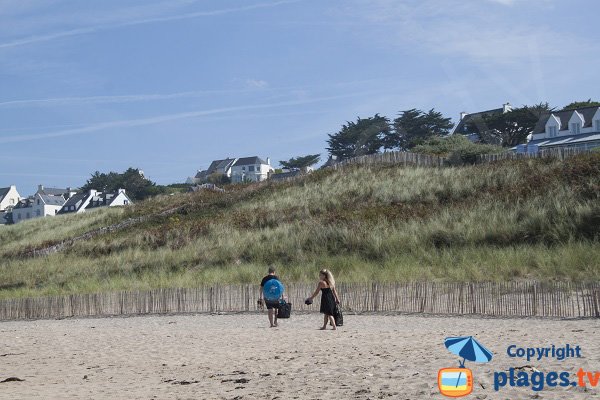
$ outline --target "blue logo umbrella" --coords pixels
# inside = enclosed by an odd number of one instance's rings
[[[463,358],[462,362],[460,362],[460,368],[465,368],[464,364],[466,360],[483,363],[491,361],[493,353],[471,336],[463,336],[461,337],[449,337],[445,339],[444,344],[449,351]],[[457,381],[457,387],[461,374],[460,372]]]

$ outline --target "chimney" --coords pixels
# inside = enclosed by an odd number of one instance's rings
[[[463,111],[463,112],[460,113],[460,120],[463,120],[466,115],[468,115],[467,113]]]
[[[509,102],[508,102],[504,104],[503,105],[503,113],[506,113],[512,111],[513,107],[511,106]]]
[[[269,166],[270,164],[270,157],[267,157],[266,160],[266,162]]]
[[[44,190],[44,186],[42,185],[38,185],[38,192],[42,192]]]

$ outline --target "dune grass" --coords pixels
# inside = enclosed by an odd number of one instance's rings
[[[440,169],[405,167],[352,167],[336,171],[320,171],[296,182],[229,187],[224,194],[208,192],[157,197],[125,209],[33,221],[0,230],[2,262],[0,297],[7,297],[169,287],[188,287],[211,283],[252,283],[261,277],[268,265],[276,265],[285,281],[313,281],[318,270],[325,266],[335,271],[338,280],[348,282],[398,282],[418,280],[456,281],[499,281],[522,279],[588,281],[600,278],[600,153],[572,158],[563,162],[555,160],[525,160],[486,165]],[[96,227],[141,215],[155,215],[143,223],[78,243],[61,253],[34,259],[18,257],[19,252],[59,238],[71,237]],[[159,212],[177,207],[177,213],[161,216]]]

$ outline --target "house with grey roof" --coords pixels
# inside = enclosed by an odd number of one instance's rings
[[[20,201],[12,210],[12,223],[18,223],[26,220],[56,215],[58,211],[62,208],[66,200],[62,195],[52,195],[36,193],[36,194]]]
[[[197,174],[193,178],[189,177],[186,181],[186,183],[191,184],[196,184],[207,183],[209,176],[219,175],[224,176],[231,179],[231,171],[232,165],[236,162],[237,158],[227,158],[225,159],[212,161],[207,170],[198,170]]]
[[[92,189],[85,193],[79,193],[74,195],[67,200],[57,214],[81,213],[102,207],[106,207],[125,206],[133,203],[126,193],[124,189],[119,189],[113,192],[108,192],[104,193]]]
[[[38,189],[36,193],[36,194],[56,196],[61,196],[66,199],[70,198],[72,196],[77,193],[77,191],[69,187],[62,189],[64,188],[55,188],[45,187],[42,185],[38,185]]]
[[[18,203],[22,199],[18,192],[15,185],[13,185],[4,188],[0,188],[0,226],[10,222],[11,211]]]
[[[458,122],[450,134],[458,134],[466,136],[470,140],[474,142],[480,141],[480,134],[489,130],[485,122],[485,118],[509,112],[513,110],[513,108],[510,103],[506,103],[500,108],[493,109],[472,113],[461,112],[459,121]]]
[[[541,150],[563,148],[588,150],[593,148],[600,147],[600,107],[596,106],[591,106],[571,110],[553,111],[541,116],[532,133],[528,138],[528,142],[523,145],[518,145],[515,149],[517,153],[536,153]]]
[[[274,170],[270,164],[270,159],[267,157],[266,161],[257,156],[238,158],[232,166],[231,169],[231,179],[232,183],[251,182],[259,182],[268,179],[270,174],[274,172]]]

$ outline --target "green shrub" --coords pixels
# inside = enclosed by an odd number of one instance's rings
[[[416,146],[413,150],[415,152],[443,156],[447,157],[450,165],[455,165],[474,164],[476,160],[477,155],[501,153],[505,151],[502,147],[493,145],[474,143],[462,135],[452,135],[450,136],[433,138],[420,145]]]

